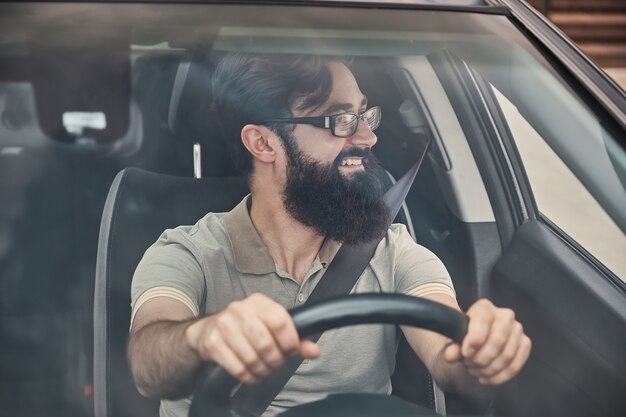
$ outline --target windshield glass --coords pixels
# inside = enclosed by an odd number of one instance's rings
[[[238,141],[247,123],[274,128],[298,126],[298,131],[323,129],[326,136],[341,140],[368,126],[373,157],[380,161],[380,194],[409,169],[432,140],[427,157],[398,219],[415,239],[442,259],[449,271],[461,305],[475,297],[478,278],[464,225],[496,223],[481,164],[474,159],[473,146],[455,108],[472,94],[469,87],[455,91],[443,81],[441,63],[451,56],[463,63],[455,72],[474,71],[490,84],[516,142],[532,131],[532,140],[518,143],[523,165],[527,154],[541,148],[566,165],[568,174],[611,231],[612,245],[586,242],[606,235],[600,230],[582,230],[558,215],[578,203],[551,202],[545,189],[534,195],[539,211],[567,233],[617,277],[625,280],[625,228],[624,151],[615,138],[625,134],[602,122],[602,116],[507,17],[487,8],[482,12],[290,6],[171,4],[55,4],[1,3],[0,8],[0,272],[0,392],[16,393],[2,399],[3,414],[91,415],[93,408],[93,296],[101,221],[107,195],[117,173],[128,166],[177,177],[244,177],[245,167],[232,159],[231,141]],[[293,107],[269,113],[270,106],[256,108],[263,118],[241,120],[233,137],[228,116],[215,100],[215,74],[221,63],[234,56],[264,57],[278,67],[290,64],[295,56],[340,62],[359,88],[353,107]],[[312,139],[301,147],[307,155],[335,165],[337,172],[357,171],[370,154],[337,154]],[[142,193],[128,208],[136,225],[166,211]],[[321,190],[300,212],[320,221],[333,184]],[[145,249],[158,238],[164,228],[151,234],[137,257],[126,262],[134,269]],[[117,307],[130,326],[130,293]],[[535,174],[536,158],[528,175],[534,193],[544,174]],[[347,239],[350,234],[327,222],[325,231]],[[208,198],[217,198],[236,188],[231,183]],[[362,235],[374,222],[358,222]],[[591,170],[581,152],[599,169]],[[35,391],[42,400],[29,401]],[[238,183],[247,194],[245,178]]]

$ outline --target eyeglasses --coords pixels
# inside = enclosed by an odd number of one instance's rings
[[[376,106],[358,114],[348,112],[330,116],[307,117],[289,118],[280,118],[265,120],[262,124],[269,123],[306,124],[312,125],[316,127],[330,129],[332,135],[343,138],[353,136],[357,130],[359,118],[366,123],[370,130],[374,131],[380,124],[382,115],[381,106]]]

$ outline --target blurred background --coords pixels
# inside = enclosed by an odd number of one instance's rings
[[[551,20],[606,72],[626,91],[626,0],[526,0]]]

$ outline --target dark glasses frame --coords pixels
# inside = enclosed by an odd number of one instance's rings
[[[364,121],[372,131],[379,127],[382,117],[382,108],[379,106],[375,106],[360,113],[346,112],[329,116],[304,117],[290,118],[280,118],[268,119],[258,124],[271,124],[275,123],[296,124],[306,124],[321,128],[329,129],[333,136],[344,138],[354,135],[358,128],[358,120]],[[335,130],[335,121],[340,117],[345,116],[346,115],[351,115],[357,117],[357,122],[350,133],[343,135],[337,134]],[[372,112],[377,113],[377,124],[374,126],[370,126],[365,115]],[[374,114],[370,114],[369,117],[374,116]]]

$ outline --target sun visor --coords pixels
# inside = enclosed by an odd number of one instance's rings
[[[56,141],[68,143],[83,141],[94,141],[99,144],[114,142],[123,137],[129,129],[130,107],[130,60],[128,48],[103,49],[94,45],[88,48],[84,47],[71,49],[50,47],[42,48],[33,48],[30,59],[31,69],[31,79],[34,90],[37,114],[42,131],[50,138]]]

